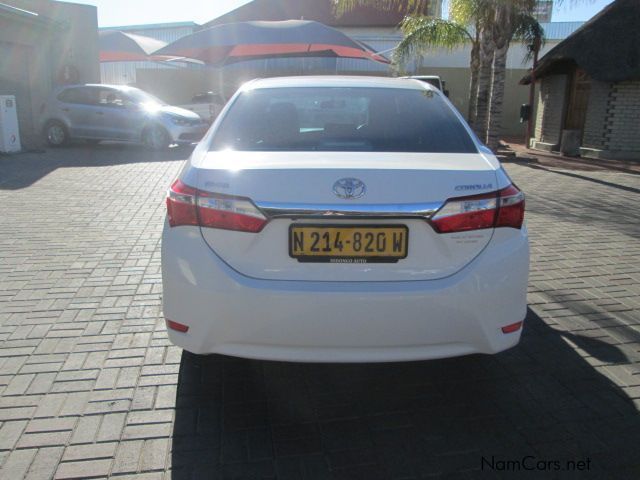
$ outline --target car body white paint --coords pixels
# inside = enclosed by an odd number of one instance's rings
[[[262,359],[323,362],[362,362],[428,359],[476,353],[495,353],[518,344],[521,330],[504,334],[500,328],[522,321],[526,314],[529,250],[526,228],[497,228],[438,235],[426,220],[415,218],[390,218],[375,221],[364,218],[342,221],[351,224],[400,224],[409,226],[409,255],[398,263],[334,264],[330,263],[300,263],[287,255],[288,227],[293,223],[319,223],[317,218],[272,218],[259,234],[191,226],[171,227],[165,222],[162,247],[163,301],[165,317],[190,327],[186,333],[169,330],[170,341],[196,354],[216,353]],[[248,197],[259,207],[317,205],[329,210],[342,208],[346,201],[352,209],[383,205],[442,205],[450,198],[496,191],[512,183],[494,156],[468,130],[479,150],[474,154],[448,154],[377,152],[278,152],[208,151],[208,145],[222,119],[239,94],[257,88],[328,86],[435,89],[420,81],[361,77],[292,77],[249,82],[231,99],[181,173],[182,182],[205,191]],[[331,188],[336,179],[355,176],[367,185],[367,196],[343,201],[334,195]],[[335,217],[320,222],[336,223]]]

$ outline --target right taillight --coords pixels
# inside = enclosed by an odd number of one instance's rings
[[[495,227],[510,227],[520,229],[524,221],[525,205],[525,194],[512,184],[506,188],[499,191],[499,204]]]
[[[445,204],[431,219],[431,224],[438,233],[449,233],[500,227],[510,227],[520,229],[523,224],[525,204],[524,195],[514,184],[503,189],[492,193],[449,199]]]
[[[185,184],[180,180],[176,180],[169,189],[166,201],[168,220],[171,227],[186,225],[197,225],[208,228],[215,228],[256,233],[262,230],[268,220],[249,198],[214,193],[198,190]]]

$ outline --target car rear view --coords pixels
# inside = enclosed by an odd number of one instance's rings
[[[524,195],[510,180],[493,155],[480,145],[456,111],[437,89],[414,80],[335,76],[267,79],[246,84],[232,99],[169,190],[162,251],[164,313],[172,342],[196,354],[218,353],[251,358],[298,361],[394,361],[446,357],[475,353],[496,353],[517,344],[525,315],[529,252],[524,216]]]

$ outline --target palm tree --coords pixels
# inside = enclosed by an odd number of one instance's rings
[[[470,62],[470,78],[468,122],[480,137],[487,125],[482,122],[477,122],[478,114],[482,118],[486,116],[484,112],[488,109],[488,96],[484,94],[488,89],[486,79],[490,73],[491,67],[488,54],[492,51],[491,45],[486,43],[487,36],[482,36],[483,28],[492,13],[492,5],[491,0],[451,0],[449,7],[449,18],[463,25],[473,26],[473,35]],[[481,96],[487,100],[481,103],[478,108],[478,100]]]
[[[495,152],[499,146],[499,136],[501,132],[501,126],[504,92],[507,53],[512,40],[517,39],[528,45],[537,41],[544,42],[544,31],[541,25],[531,14],[535,1],[531,0],[522,0],[513,2],[503,2],[496,10],[496,15],[493,27],[493,36],[495,44],[495,51],[493,60],[490,109],[486,137],[487,145]]]
[[[394,63],[403,64],[409,59],[421,55],[427,50],[434,47],[442,47],[451,49],[463,45],[468,41],[472,42],[471,61],[471,75],[469,105],[469,121],[475,116],[475,102],[471,102],[477,87],[478,48],[476,39],[465,26],[454,21],[449,21],[441,19],[423,16],[406,16],[401,24],[401,29],[404,34],[404,38],[396,48],[394,52]]]
[[[403,6],[407,7],[409,13],[400,25],[404,38],[394,52],[394,63],[401,64],[417,55],[421,55],[431,49],[441,47],[452,49],[464,45],[467,41],[471,42],[469,103],[467,119],[480,138],[485,139],[489,115],[491,76],[494,47],[491,29],[486,28],[493,16],[493,3],[501,0],[450,0],[449,20],[424,16],[419,12],[424,11],[429,2],[414,0],[335,0],[336,15],[340,15],[356,6],[365,5],[386,10],[392,10]]]
[[[367,6],[381,10],[392,11],[390,10],[402,11],[411,14],[419,14],[424,12],[434,0],[333,0],[335,13],[339,16],[360,6]]]
[[[543,34],[542,28],[532,14],[535,0],[450,0],[450,21],[420,15],[420,8],[424,9],[428,3],[416,0],[335,0],[337,15],[361,5],[367,5],[388,10],[407,6],[413,14],[407,16],[400,25],[405,36],[393,56],[397,64],[435,47],[454,48],[470,41],[472,45],[470,63],[471,74],[470,83],[468,121],[483,142],[488,142],[491,148],[497,149],[501,126],[507,53],[511,42],[514,38],[528,40],[534,37],[541,38]]]

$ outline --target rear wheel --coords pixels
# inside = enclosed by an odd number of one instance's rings
[[[157,125],[152,126],[148,127],[144,130],[142,139],[145,146],[150,149],[155,150],[164,150],[168,148],[170,144],[170,139],[169,135],[166,130],[162,127]]]
[[[46,124],[45,130],[45,137],[48,144],[53,147],[57,147],[62,146],[68,143],[69,139],[69,135],[67,129],[63,123],[59,121],[51,121]]]

